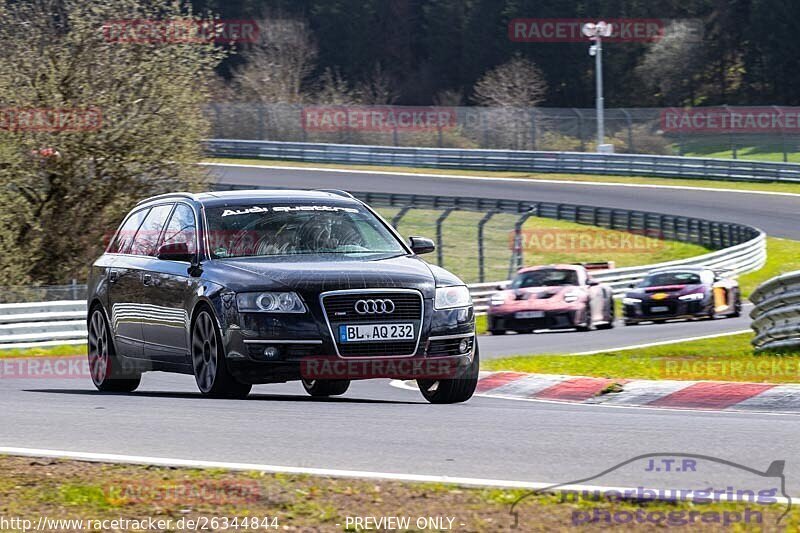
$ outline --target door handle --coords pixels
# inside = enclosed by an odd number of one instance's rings
[[[143,277],[143,284],[146,285],[151,285],[152,280],[152,276],[149,274],[144,274]]]
[[[108,274],[108,279],[110,283],[115,283],[119,278],[119,271],[115,270],[110,270]]]

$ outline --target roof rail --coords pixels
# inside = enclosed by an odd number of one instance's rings
[[[350,193],[349,192],[337,189],[315,189],[319,192],[324,192],[337,195],[339,196],[343,196],[348,198],[355,199],[355,197]]]
[[[187,192],[173,192],[171,193],[167,193],[147,198],[140,201],[136,204],[137,206],[142,204],[156,200],[173,197],[195,199],[195,195],[191,193]]]

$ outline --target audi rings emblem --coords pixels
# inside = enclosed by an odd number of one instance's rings
[[[393,301],[388,299],[369,299],[367,300],[358,300],[355,304],[355,309],[357,313],[361,315],[370,314],[389,314],[393,313],[395,309],[395,305]]]

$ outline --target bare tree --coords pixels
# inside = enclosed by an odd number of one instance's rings
[[[358,103],[358,97],[347,81],[336,68],[326,68],[317,82],[317,89],[315,93],[315,103],[330,105],[352,105]]]
[[[516,56],[509,61],[487,72],[474,86],[474,101],[480,105],[496,107],[533,107],[539,104],[544,99],[547,89],[547,84],[541,71],[533,62],[520,56]]]
[[[366,105],[390,105],[395,103],[400,95],[395,89],[394,79],[382,69],[380,63],[376,63],[372,71],[359,85],[356,91],[359,97],[360,102]]]
[[[532,108],[542,102],[548,89],[543,75],[537,66],[531,61],[520,56],[516,56],[509,61],[489,71],[475,84],[473,100],[480,105],[492,108],[483,112],[488,128],[493,130],[490,137],[497,147],[520,149],[528,149],[535,148],[534,120]]]
[[[655,97],[663,103],[677,105],[694,104],[696,89],[706,65],[706,51],[702,41],[697,34],[697,28],[685,22],[679,21],[667,27],[661,40],[651,45],[635,71],[638,77],[649,87],[656,91]]]
[[[244,101],[267,103],[299,103],[306,99],[305,87],[308,78],[315,68],[318,49],[311,30],[305,21],[293,19],[277,19],[267,18],[259,22],[259,41],[241,53],[246,63],[233,72],[232,85],[236,94]]]

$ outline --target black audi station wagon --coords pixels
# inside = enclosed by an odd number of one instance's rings
[[[88,302],[88,355],[92,380],[100,391],[130,392],[138,388],[143,371],[161,371],[193,374],[202,394],[215,397],[244,398],[254,385],[300,380],[310,396],[343,395],[352,380],[379,377],[416,379],[423,396],[432,403],[457,403],[471,398],[478,380],[479,360],[472,303],[466,284],[448,271],[425,262],[418,256],[435,250],[432,240],[410,236],[408,243],[369,206],[342,191],[249,191],[165,194],[140,202],[124,220],[107,249],[91,268]]]

